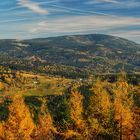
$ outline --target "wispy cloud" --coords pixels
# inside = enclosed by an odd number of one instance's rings
[[[120,2],[116,0],[90,0],[85,3],[90,4],[105,3],[109,3],[114,4],[119,4]]]
[[[140,23],[140,18],[120,17],[115,17],[117,18],[105,16],[76,16],[74,17],[70,17],[58,19],[50,20],[44,20],[40,22],[32,24],[33,25],[28,25],[27,31],[31,36],[35,37],[39,34],[41,34],[46,37],[49,36],[53,36],[69,34],[71,35],[74,34],[100,33],[113,35],[122,37],[130,39],[133,37],[133,40],[135,37],[137,42],[139,40],[136,38],[140,37]],[[127,30],[135,26],[136,26],[139,28],[139,29],[135,29]]]
[[[8,8],[9,9],[0,10],[0,12],[6,13],[7,12],[13,11],[16,10],[14,11],[21,9],[19,8],[25,7],[29,9],[30,8],[26,7],[23,3],[23,1],[26,1],[24,0],[18,0],[18,2],[16,6]],[[50,0],[52,1],[39,2],[35,3],[35,2],[30,2],[32,3],[36,4],[40,9],[42,4],[43,5],[57,2],[60,0]],[[49,12],[45,9],[41,8],[44,10],[46,10],[46,14],[47,13]],[[28,2],[29,2],[31,1],[27,0],[29,1],[25,0]],[[30,9],[32,12],[33,10]]]
[[[57,33],[62,32],[66,33],[73,32],[83,32],[97,30],[95,31],[108,30],[112,31],[110,30],[114,29],[123,28],[129,26],[140,26],[140,18],[133,18],[125,17],[127,18],[122,17],[118,17],[100,16],[74,16],[76,17],[61,18],[49,21],[50,20],[40,22],[31,26],[30,25],[29,32],[34,34],[37,33],[48,32],[53,32]]]
[[[113,10],[114,9],[126,9],[131,8],[140,7],[140,1],[136,0],[121,0],[123,1],[117,0],[88,0],[84,3],[90,5],[91,4],[96,5],[97,3],[98,7],[99,7],[103,9],[108,9],[109,11],[109,9]]]
[[[110,16],[114,16],[116,15],[107,14],[103,12],[99,12],[95,11],[91,10],[93,11],[87,10],[86,10],[75,8],[66,7],[59,5],[53,4],[49,4],[49,6],[54,7],[61,9],[67,10],[67,12],[79,14],[77,15],[81,14],[79,15],[83,14],[81,15],[88,15],[90,14],[95,15],[99,15]]]
[[[114,0],[97,0],[101,2],[114,3],[118,3],[118,1]]]
[[[26,29],[29,35],[33,37],[37,37],[38,34],[42,34],[43,37],[54,36],[64,35],[83,34],[95,33],[108,34],[118,36],[139,42],[140,32],[140,18],[120,17],[115,18],[111,17],[101,16],[76,16],[74,17],[68,17],[64,19],[62,18],[51,20],[44,20],[35,24],[35,23],[31,25],[25,26],[27,27]],[[139,28],[137,29],[133,29],[136,25]]]
[[[48,12],[49,11],[45,9],[40,6],[37,2],[33,2],[29,0],[18,0],[18,4],[22,6],[27,8],[32,11],[39,14],[47,14]]]
[[[52,19],[43,19],[39,21],[37,20],[33,22],[29,23],[26,23],[26,24],[22,26],[22,28],[24,32],[19,32],[18,35],[19,38],[34,38],[38,37],[38,34],[44,37],[53,36],[63,35],[68,34],[72,35],[73,34],[77,34],[100,33],[113,35],[122,37],[130,39],[134,39],[134,40],[139,42],[140,32],[140,18],[124,17],[99,16],[95,15],[93,16],[78,16]],[[135,28],[133,27],[137,27],[137,29]]]

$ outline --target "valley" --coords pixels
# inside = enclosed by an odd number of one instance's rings
[[[122,140],[135,139],[140,139],[140,67],[140,45],[128,40],[116,37],[105,35],[93,34],[91,35],[63,36],[59,37],[27,40],[0,40],[0,122],[0,139],[5,140],[89,140],[116,140],[122,138]]]

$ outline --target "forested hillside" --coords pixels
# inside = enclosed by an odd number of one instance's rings
[[[60,37],[46,38],[42,39],[22,40],[0,40],[0,54],[1,52],[0,60],[0,64],[4,66],[8,66],[13,69],[23,70],[23,69],[28,71],[31,69],[36,72],[49,74],[54,75],[59,75],[69,77],[86,77],[90,74],[113,73],[119,72],[123,68],[126,72],[133,73],[140,71],[140,45],[128,40],[116,37],[106,35],[94,34],[89,35],[65,36]]]

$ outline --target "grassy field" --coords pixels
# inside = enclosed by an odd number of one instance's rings
[[[24,82],[20,83],[18,83],[18,86],[12,85],[8,86],[6,89],[1,92],[1,96],[5,96],[9,95],[18,94],[16,93],[23,94],[25,96],[39,96],[56,95],[62,95],[66,89],[70,86],[72,80],[70,79],[63,78],[57,77],[52,77],[44,75],[38,75],[31,73],[26,73],[24,72],[19,75],[22,76],[22,79],[24,79]]]

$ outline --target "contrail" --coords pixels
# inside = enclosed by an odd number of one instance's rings
[[[49,4],[51,3],[59,1],[57,0],[52,0],[54,1],[46,2],[38,2],[39,5],[46,4],[47,4],[52,7],[58,8],[59,9],[63,9],[63,12],[68,12],[82,15],[85,14],[85,15],[94,14],[102,16],[105,16],[116,17],[118,16],[102,13],[104,12],[99,12],[93,11],[83,10],[79,9],[71,8],[66,7],[54,4]],[[2,21],[0,21],[0,23],[4,23],[15,22],[28,20],[33,19],[46,19],[46,17],[42,16],[44,17],[40,16],[41,17],[37,16],[39,17],[30,17],[15,19],[8,20]],[[1,10],[0,12],[6,12],[16,10],[22,8],[22,6],[15,6],[15,7],[7,9],[8,10]],[[28,13],[26,10],[25,13]],[[21,13],[24,14],[24,13],[25,12]]]
[[[91,11],[83,10],[79,9],[71,8],[66,7],[54,4],[47,4],[50,6],[63,9],[68,10],[71,12],[72,11],[73,12],[74,10],[77,14],[81,13],[79,14],[94,14],[107,16],[117,17],[114,15],[106,14],[101,12]]]
[[[2,10],[0,10],[0,12],[7,12],[15,10],[21,8],[23,6],[16,6],[8,9]]]
[[[25,7],[21,5],[17,5],[19,6],[12,7],[8,9],[2,10],[0,10],[0,12],[7,12],[19,9]],[[57,0],[51,0],[53,1],[45,2],[37,2],[37,4],[42,5],[43,4],[47,4],[59,1]]]
[[[52,3],[60,1],[58,0],[52,0],[54,1],[44,2],[38,2],[39,5],[47,4],[52,7],[55,7],[61,9],[65,9],[66,11],[64,12],[69,12],[79,14],[92,14],[101,15],[108,16],[117,17],[114,15],[106,14],[102,12],[91,11],[78,9],[65,7],[63,6],[58,5],[54,4],[49,4]],[[4,10],[0,10],[0,12],[7,12],[15,10],[22,8],[24,7],[22,6],[17,6]]]
[[[6,20],[0,21],[0,23],[4,23],[15,22],[28,20],[33,19],[41,19],[42,18],[43,20],[43,17],[31,17],[33,18],[29,17],[31,18],[24,18],[16,19]],[[46,19],[45,17],[44,20]]]
[[[112,17],[110,16],[115,17],[113,15],[109,15],[102,13],[88,11],[88,13],[86,10],[86,12],[83,10],[81,10],[77,9],[79,10],[71,8],[67,8],[63,7],[63,8],[65,11],[66,12],[74,13],[82,15],[84,14],[89,15],[89,12],[91,14],[92,13],[93,14],[105,16],[109,16]],[[46,19],[46,16],[39,16],[37,17],[30,17],[24,18],[14,19],[2,21],[0,21],[0,23],[4,23],[15,22],[28,20],[37,19]],[[61,7],[62,8],[61,6],[53,5],[51,5],[51,6],[59,8]],[[27,13],[26,11],[25,13]]]

